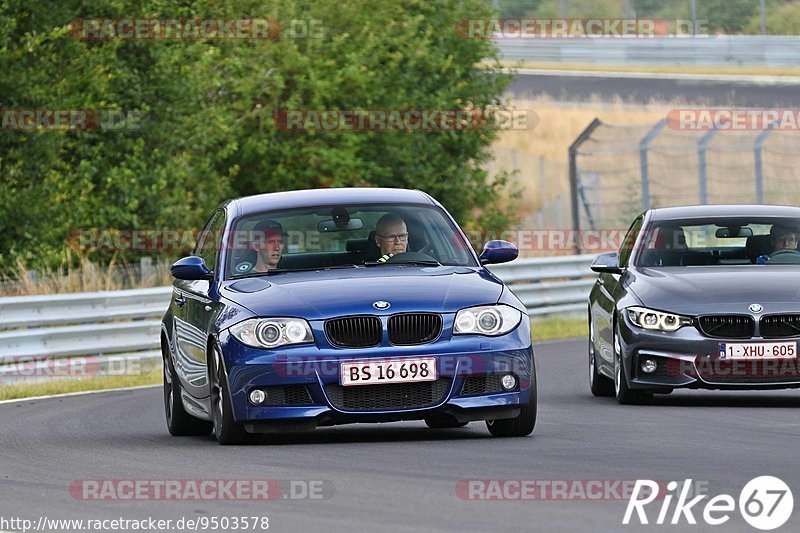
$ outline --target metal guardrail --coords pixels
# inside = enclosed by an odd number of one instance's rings
[[[768,67],[786,67],[800,65],[800,38],[789,36],[685,36],[681,37],[648,39],[639,38],[617,39],[495,39],[502,59],[509,61],[554,62],[582,64],[649,65],[747,66]]]
[[[52,375],[74,376],[114,373],[114,367],[129,368],[132,361],[143,370],[159,364],[160,358],[159,340],[160,320],[169,303],[172,287],[86,293],[0,298],[0,383],[43,380]],[[539,259],[524,259],[490,268],[525,304],[532,316],[575,314],[583,311],[593,282],[589,266],[594,256],[584,255]]]
[[[580,255],[549,258],[521,259],[505,264],[491,266],[490,270],[506,283],[509,287],[526,306],[531,316],[577,314],[586,310],[589,293],[594,282],[594,276],[590,268],[595,255]]]
[[[31,382],[42,381],[53,376],[71,377],[116,374],[143,373],[160,361],[159,339],[160,322],[169,302],[171,287],[100,292],[0,298],[0,383]]]

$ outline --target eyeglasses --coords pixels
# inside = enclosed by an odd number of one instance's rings
[[[408,233],[401,233],[403,234],[398,234],[380,235],[381,238],[390,241],[398,241],[400,242],[407,241],[408,237]]]

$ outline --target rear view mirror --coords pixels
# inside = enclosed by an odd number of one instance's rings
[[[358,230],[363,228],[363,221],[357,217],[353,219],[349,219],[344,225],[340,221],[337,225],[337,221],[332,219],[328,220],[324,220],[318,223],[318,232],[323,233],[342,231]]]
[[[748,227],[721,227],[716,230],[715,235],[716,238],[740,238],[749,237],[753,235],[752,229]]]

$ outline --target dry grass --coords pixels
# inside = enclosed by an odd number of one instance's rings
[[[568,165],[568,148],[593,119],[599,117],[606,123],[618,125],[643,125],[654,124],[675,106],[663,102],[637,106],[618,101],[604,102],[597,100],[586,103],[559,103],[547,97],[533,100],[514,100],[514,108],[535,111],[539,118],[538,126],[531,130],[505,130],[493,145],[494,160],[490,171],[519,169],[514,182],[523,190],[520,199],[520,215],[523,219],[544,205],[569,192]]]
[[[152,265],[152,267],[137,270],[126,264],[113,261],[107,266],[101,266],[84,258],[77,267],[60,267],[54,271],[42,272],[29,270],[23,261],[18,260],[11,275],[0,279],[0,296],[12,296],[120,290],[125,289],[163,286],[171,284],[172,280],[169,269],[170,265],[165,263]]]

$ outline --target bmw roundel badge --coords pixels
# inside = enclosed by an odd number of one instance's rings
[[[374,307],[379,310],[384,310],[389,308],[390,307],[390,303],[385,301],[377,301],[373,303],[373,307]]]

